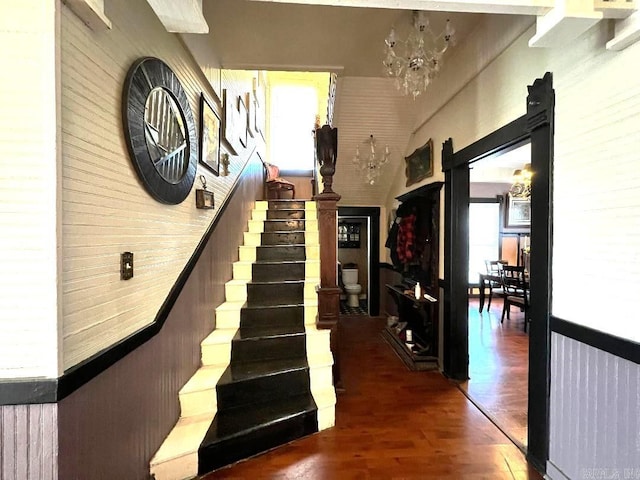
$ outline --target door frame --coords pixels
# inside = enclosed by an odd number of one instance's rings
[[[338,206],[338,219],[342,217],[360,217],[369,219],[370,230],[368,233],[369,242],[368,246],[369,250],[369,277],[370,281],[368,290],[369,316],[378,316],[380,307],[380,269],[379,265],[380,249],[380,207],[364,207]]]
[[[445,176],[444,315],[444,332],[443,373],[452,379],[463,381],[468,379],[468,260],[469,164],[498,152],[506,151],[531,141],[531,164],[533,173],[531,204],[531,262],[530,275],[531,297],[530,311],[528,397],[528,427],[527,458],[540,472],[545,472],[549,453],[550,334],[549,322],[551,306],[552,214],[554,135],[554,116],[555,96],[552,84],[552,74],[548,72],[528,87],[527,113],[521,117],[457,152],[453,151],[453,142],[451,138],[444,142],[442,150],[442,163]]]

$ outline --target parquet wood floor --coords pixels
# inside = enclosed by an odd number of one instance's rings
[[[343,317],[341,331],[342,377],[346,392],[339,394],[336,412],[336,427],[296,441],[267,453],[207,475],[202,479],[309,479],[313,480],[336,479],[458,479],[463,480],[538,479],[542,478],[525,460],[520,450],[473,405],[458,388],[437,372],[410,372],[381,337],[384,320],[365,317]]]
[[[460,385],[476,403],[516,442],[524,448],[527,438],[528,366],[529,335],[523,332],[523,313],[512,307],[511,319],[501,324],[502,300],[493,299],[490,311],[484,308],[482,313],[478,313],[478,299],[469,299],[469,372],[470,380]]]

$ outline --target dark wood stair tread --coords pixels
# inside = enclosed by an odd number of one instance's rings
[[[218,382],[218,386],[239,382],[247,381],[259,378],[307,369],[309,368],[306,357],[299,357],[295,358],[291,358],[263,360],[252,362],[234,362],[225,371]]]
[[[307,412],[311,412],[317,409],[315,402],[311,393],[304,394],[259,404],[254,404],[249,408],[245,406],[223,410],[218,412],[201,445],[212,443],[221,438],[247,434],[255,430],[277,422],[283,421]]]
[[[260,339],[264,338],[285,337],[303,334],[305,334],[305,330],[304,325],[291,326],[283,325],[264,325],[266,326],[241,327],[236,334],[235,339],[240,340]]]

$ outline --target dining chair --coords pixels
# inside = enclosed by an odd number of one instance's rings
[[[507,260],[485,260],[486,273],[492,276],[501,278],[502,274],[502,270],[505,265],[509,265]],[[501,296],[504,294],[503,288],[501,280],[488,280],[489,294],[487,306],[487,310],[490,309],[492,297],[494,293]]]
[[[524,331],[526,332],[529,319],[529,296],[528,283],[525,274],[525,266],[509,266],[507,265],[502,267],[502,283],[504,299],[503,310],[501,320],[503,324],[505,316],[510,320],[510,310],[512,305],[520,308],[524,313]]]

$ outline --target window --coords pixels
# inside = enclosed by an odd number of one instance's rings
[[[486,271],[485,260],[499,260],[499,236],[500,214],[500,203],[470,203],[469,208],[469,270],[468,274],[469,284],[478,284],[478,273]]]
[[[318,107],[318,96],[317,89],[312,86],[304,85],[275,85],[271,87],[270,108],[270,162],[278,166],[281,171],[311,171],[314,167],[314,139],[313,135]]]

